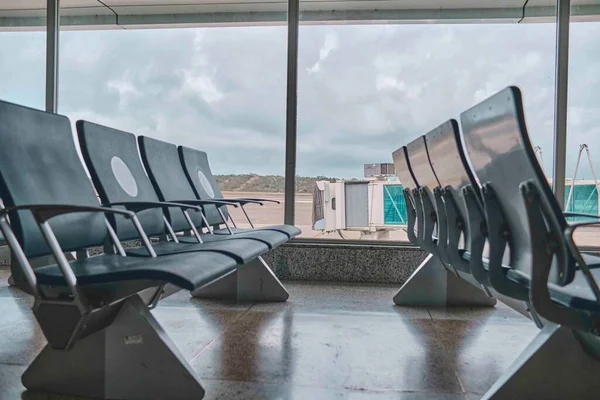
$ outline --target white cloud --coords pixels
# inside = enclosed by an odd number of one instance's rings
[[[220,92],[215,83],[209,76],[203,75],[198,75],[191,71],[184,71],[185,81],[185,89],[193,92],[209,103],[217,101],[223,98],[223,93]]]
[[[393,89],[404,91],[406,88],[406,83],[397,80],[396,78],[392,76],[378,75],[376,81],[376,86],[378,90]]]
[[[129,102],[134,100],[140,93],[135,87],[131,81],[126,79],[118,79],[120,80],[109,81],[107,84],[108,88],[117,92],[119,96],[119,107],[122,108],[126,106]]]
[[[324,43],[319,51],[319,60],[309,68],[308,67],[308,72],[319,72],[321,63],[327,58],[332,51],[338,48],[338,39],[337,35],[333,32],[328,32],[325,37]]]
[[[523,90],[528,126],[534,144],[543,147],[546,169],[550,170],[552,160],[554,105],[554,26],[550,24],[424,25],[372,25],[300,26],[298,94],[298,175],[361,176],[363,163],[390,161],[393,150],[450,118],[458,118],[460,112],[508,85],[517,85]],[[206,149],[217,172],[284,173],[286,94],[286,27],[256,27],[114,31],[64,31],[61,37],[60,112],[81,117],[140,134]],[[587,142],[594,158],[600,136],[600,41],[600,23],[571,23],[568,161],[567,175],[571,174],[580,143]],[[12,55],[0,64],[0,97],[43,108],[45,33],[1,34],[0,52]]]

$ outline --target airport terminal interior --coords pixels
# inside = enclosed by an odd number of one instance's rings
[[[600,3],[595,0],[46,0],[0,1],[0,400],[107,399],[115,400],[246,399],[264,400],[337,399],[351,400],[600,399],[600,211],[599,207],[600,113]]]

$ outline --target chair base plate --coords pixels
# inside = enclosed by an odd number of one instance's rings
[[[227,299],[241,301],[280,302],[285,302],[290,296],[280,281],[262,258],[262,256],[238,268],[233,272],[210,283],[192,292],[192,296],[197,298],[214,299]]]
[[[544,327],[504,374],[500,377],[482,398],[491,400],[514,399],[594,399],[598,398],[600,391],[600,361],[585,352],[580,341],[571,329],[548,323]]]
[[[471,282],[458,276],[452,271],[446,269],[437,257],[429,255],[393,297],[394,304],[402,306],[424,306],[436,307],[457,306],[470,307],[474,306],[489,307],[495,306],[496,299],[489,297],[475,281]]]
[[[125,300],[117,316],[111,325],[79,341],[70,350],[56,350],[47,345],[24,373],[22,379],[24,386],[30,391],[105,399],[144,399],[148,400],[179,399],[201,399],[204,395],[204,390],[194,371],[152,315],[140,297],[136,295]]]

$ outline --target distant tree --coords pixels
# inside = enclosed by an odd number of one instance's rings
[[[253,173],[248,174],[231,174],[215,175],[215,178],[222,191],[266,192],[277,193],[283,193],[285,189],[285,177],[277,175],[260,175]],[[299,193],[312,193],[314,187],[317,181],[325,180],[333,183],[339,179],[325,176],[308,177],[296,176],[296,191]]]

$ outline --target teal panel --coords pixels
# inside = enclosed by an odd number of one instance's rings
[[[595,184],[591,184],[589,185],[575,185],[571,201],[566,209],[567,212],[586,213],[596,215],[598,215],[598,193]],[[567,184],[565,187],[565,207],[567,207],[567,200],[572,186]],[[584,220],[588,220],[591,218],[579,217],[568,217],[567,219],[571,221]]]
[[[402,185],[383,185],[383,200],[384,222],[386,224],[406,224],[407,218],[407,213],[405,201],[403,193],[403,189]]]

